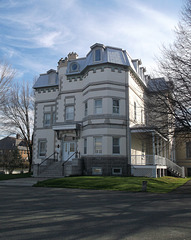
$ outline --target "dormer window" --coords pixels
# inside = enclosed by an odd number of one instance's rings
[[[70,70],[71,72],[75,72],[79,71],[79,67],[78,63],[74,62],[70,65]]]
[[[95,62],[103,60],[100,58],[102,57],[101,54],[101,49],[96,49],[94,52],[94,60]]]

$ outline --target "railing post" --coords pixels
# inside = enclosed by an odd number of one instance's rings
[[[186,167],[182,166],[182,177],[185,178],[185,168]]]
[[[39,177],[40,173],[40,164],[38,162],[37,167],[37,174]]]
[[[152,133],[152,140],[153,154],[153,164],[156,165],[155,160],[155,135],[153,131]]]

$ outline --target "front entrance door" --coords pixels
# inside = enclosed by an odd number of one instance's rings
[[[74,157],[75,159],[75,154],[74,154],[76,151],[76,143],[74,142],[63,142],[63,159],[61,160],[65,161],[69,159],[69,161],[71,161]],[[71,155],[72,157],[70,159],[69,158]]]

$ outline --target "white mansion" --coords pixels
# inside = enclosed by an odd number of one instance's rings
[[[34,85],[35,93],[35,123],[33,163],[34,176],[49,176],[51,177],[71,175],[104,175],[143,176],[154,177],[166,175],[168,170],[179,176],[184,176],[184,170],[174,163],[174,150],[170,141],[165,137],[156,128],[149,127],[149,122],[145,100],[148,96],[149,88],[149,82],[154,80],[145,75],[145,68],[141,66],[141,59],[132,59],[125,50],[96,43],[91,48],[88,54],[83,58],[78,58],[77,54],[72,52],[64,59],[59,59],[57,70],[50,70],[43,75],[42,73]],[[163,79],[156,79],[159,81],[166,81]]]

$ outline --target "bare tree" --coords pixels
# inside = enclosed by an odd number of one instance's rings
[[[3,126],[4,130],[11,133],[18,133],[25,142],[28,149],[29,171],[30,172],[31,171],[32,159],[32,143],[33,129],[34,107],[33,103],[34,103],[33,93],[31,89],[28,84],[29,83],[24,83],[20,86],[16,84],[10,91],[10,95],[5,98],[3,102],[1,111]]]
[[[153,101],[150,101],[148,105],[151,110],[152,107],[152,117],[156,119],[155,114],[158,118],[158,121],[163,120],[163,124],[158,124],[161,130],[167,129],[171,129],[173,133],[173,131],[178,129],[182,131],[189,132],[191,131],[191,0],[187,0],[184,8],[182,12],[182,17],[180,22],[175,30],[175,40],[170,46],[164,47],[163,45],[162,53],[162,57],[158,59],[159,67],[159,73],[164,76],[167,82],[161,79],[151,79],[149,83],[150,87],[150,93],[153,97]],[[166,120],[164,122],[163,116],[167,115],[166,116]]]
[[[13,79],[15,75],[15,70],[12,69],[11,65],[10,65],[4,61],[0,61],[0,103],[1,105],[4,99],[5,99],[5,95],[7,94],[10,89],[11,84]]]

